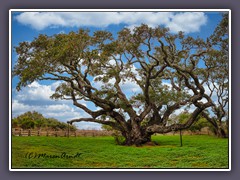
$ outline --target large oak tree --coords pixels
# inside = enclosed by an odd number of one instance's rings
[[[57,34],[52,36],[40,35],[31,42],[22,42],[15,48],[18,55],[18,61],[13,70],[13,74],[19,77],[19,82],[17,88],[18,90],[34,81],[48,80],[61,81],[61,84],[56,88],[56,92],[52,96],[53,99],[67,99],[72,101],[74,105],[89,114],[89,117],[70,120],[69,123],[73,123],[83,121],[94,122],[110,126],[114,129],[120,131],[125,140],[125,145],[140,145],[145,143],[151,141],[151,135],[155,133],[165,133],[188,128],[196,121],[198,116],[207,108],[213,106],[212,98],[205,92],[205,86],[208,81],[205,73],[207,69],[206,66],[202,65],[204,60],[214,48],[208,44],[211,42],[196,38],[186,36],[181,31],[177,34],[171,34],[168,29],[160,27],[153,28],[143,24],[131,30],[127,28],[122,29],[116,37],[107,31],[97,31],[93,33],[85,29],[81,29],[77,32],[71,32],[68,34]],[[182,123],[177,123],[169,125],[168,121],[171,114],[186,107],[194,107],[193,111],[186,122]],[[140,89],[134,93],[124,93],[123,84],[130,81]],[[91,102],[100,109],[95,111],[80,103],[83,100]]]

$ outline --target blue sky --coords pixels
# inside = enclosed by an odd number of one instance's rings
[[[67,33],[71,31],[76,31],[80,28],[88,28],[92,32],[96,30],[109,30],[114,34],[124,27],[132,28],[143,23],[147,24],[152,27],[160,25],[170,28],[171,33],[175,33],[179,31],[183,31],[188,35],[205,38],[212,34],[216,26],[221,21],[221,14],[218,12],[122,12],[120,13],[114,12],[39,12],[12,12],[11,32],[12,56],[12,67],[16,62],[17,56],[13,49],[13,47],[18,45],[19,42],[26,41],[31,41],[40,34],[52,35],[58,33]],[[12,81],[12,113],[13,117],[28,111],[37,111],[43,114],[47,117],[52,117],[65,122],[74,118],[86,117],[88,115],[81,110],[74,107],[71,101],[55,101],[50,99],[49,97],[60,82],[45,81],[41,82],[35,82],[18,92],[15,89],[17,81],[17,76]],[[102,126],[94,123],[81,122],[77,124],[79,128],[99,129]],[[122,86],[127,93],[138,91],[138,87],[135,84],[128,82]],[[92,109],[98,109],[93,104],[85,102],[81,102]]]

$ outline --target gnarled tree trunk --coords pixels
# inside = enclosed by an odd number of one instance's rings
[[[153,134],[142,133],[140,129],[136,130],[137,129],[133,130],[132,130],[129,135],[129,136],[126,137],[125,140],[124,144],[129,146],[132,145],[140,146],[146,143],[151,142],[151,135]]]
[[[223,128],[221,127],[217,127],[216,134],[218,137],[223,138],[227,138],[227,134]]]

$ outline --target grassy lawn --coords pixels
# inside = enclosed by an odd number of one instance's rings
[[[128,147],[116,145],[112,137],[72,137],[68,138],[62,137],[12,137],[12,168],[228,168],[228,139],[221,139],[214,137],[201,135],[187,136],[183,136],[183,147],[179,147],[179,136],[165,136],[159,135],[151,137],[153,140],[158,142],[160,146]]]

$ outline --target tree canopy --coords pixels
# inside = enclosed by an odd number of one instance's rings
[[[22,42],[15,48],[18,55],[18,61],[13,70],[13,75],[18,76],[19,80],[17,90],[35,81],[48,80],[60,81],[61,83],[56,89],[55,93],[50,97],[54,99],[64,99],[71,100],[75,106],[83,110],[92,117],[73,119],[69,123],[84,121],[93,122],[108,125],[121,132],[125,140],[125,144],[129,145],[133,144],[140,145],[150,140],[152,134],[157,133],[164,133],[189,128],[197,119],[198,115],[204,112],[207,115],[206,109],[214,106],[214,101],[212,97],[213,91],[216,91],[221,80],[228,72],[228,68],[222,64],[227,64],[228,54],[228,46],[224,39],[218,39],[219,36],[227,37],[227,34],[222,35],[222,27],[228,26],[223,23],[217,27],[215,36],[213,35],[205,40],[198,37],[194,38],[190,36],[186,36],[182,31],[177,34],[171,34],[167,28],[159,27],[154,28],[144,24],[131,30],[127,28],[122,29],[115,37],[111,32],[105,31],[96,31],[92,33],[88,30],[84,29],[66,34],[57,34],[50,36],[41,34],[31,42]],[[178,110],[189,107],[193,108],[192,113],[184,123],[177,123],[169,125],[167,123],[171,114]],[[139,90],[131,94],[124,93],[122,84],[130,82],[138,86]],[[86,106],[80,103],[80,99],[91,102],[100,110],[93,111]],[[214,87],[211,94],[207,93],[207,87]],[[221,87],[228,91],[224,79]],[[220,78],[215,85],[211,80]],[[223,56],[218,52],[224,53],[224,58],[218,59]],[[225,74],[222,73],[224,67]],[[101,86],[96,86],[97,82]]]

